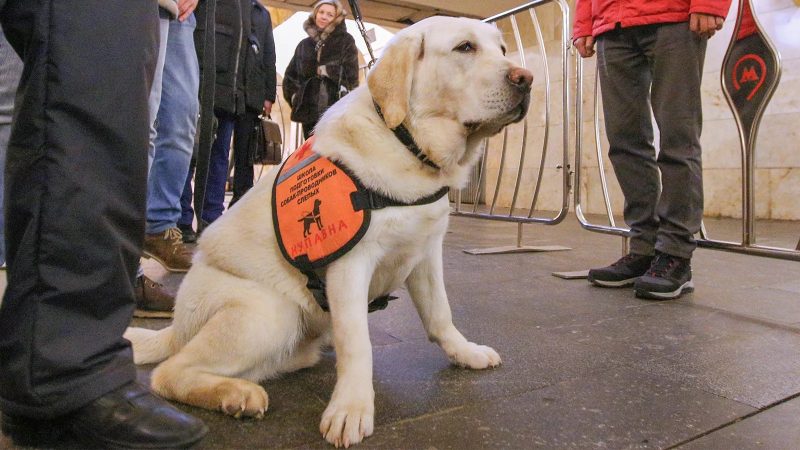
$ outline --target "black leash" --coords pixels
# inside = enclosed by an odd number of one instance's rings
[[[375,56],[374,56],[370,41],[363,23],[363,19],[358,2],[358,0],[348,0],[351,10],[354,19],[363,38],[370,57],[367,67],[370,68],[375,64],[376,60]]]
[[[216,0],[204,0],[204,7],[205,18],[204,23],[203,45],[199,52],[201,56],[200,60],[203,66],[199,96],[200,100],[200,110],[197,157],[194,179],[194,190],[193,195],[195,216],[198,224],[196,232],[200,233],[204,227],[202,216],[205,197],[211,152],[215,131],[214,103],[216,76],[215,21]]]

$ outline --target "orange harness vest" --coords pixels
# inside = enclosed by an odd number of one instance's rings
[[[272,201],[273,220],[276,237],[282,253],[288,262],[303,272],[308,278],[307,286],[322,309],[328,311],[324,280],[319,277],[315,270],[326,266],[346,253],[360,241],[369,227],[371,210],[392,206],[408,206],[432,203],[448,193],[447,187],[411,203],[400,202],[367,189],[344,166],[316,153],[312,149],[315,140],[313,135],[285,161],[279,171],[273,188]],[[384,296],[370,302],[370,311],[385,308],[392,296]]]

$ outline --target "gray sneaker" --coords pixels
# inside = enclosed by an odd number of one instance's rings
[[[629,253],[610,265],[602,268],[592,269],[589,272],[588,279],[592,284],[603,287],[624,287],[632,285],[637,278],[645,274],[650,267],[655,256]]]
[[[645,274],[635,281],[634,288],[636,297],[659,300],[676,299],[686,292],[694,291],[690,259],[658,252],[650,268]]]

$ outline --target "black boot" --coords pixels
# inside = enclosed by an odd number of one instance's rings
[[[167,402],[155,396],[146,388],[135,382],[131,382],[95,400],[82,408],[57,418],[46,420],[40,420],[17,416],[2,415],[2,432],[10,437],[17,446],[52,446],[68,435],[92,448],[115,449],[142,449],[155,448],[164,449],[187,448],[204,437],[209,430],[202,421],[177,409]]]
[[[177,227],[181,230],[182,234],[182,239],[184,243],[195,243],[198,237],[196,233],[191,225],[178,224]]]

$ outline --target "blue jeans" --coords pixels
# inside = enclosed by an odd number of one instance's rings
[[[224,210],[225,185],[228,175],[230,145],[235,123],[235,116],[225,113],[215,112],[218,122],[216,137],[212,145],[209,164],[202,218],[206,223],[211,223],[221,216]],[[186,226],[192,226],[194,211],[192,207],[192,198],[193,194],[192,187],[193,169],[186,178],[181,202],[182,212],[179,224]]]
[[[0,266],[5,262],[5,235],[4,231],[5,225],[4,214],[2,210],[4,202],[3,192],[4,190],[2,187],[4,183],[5,162],[8,142],[10,137],[11,125],[10,123],[0,123]]]
[[[194,15],[190,15],[183,23],[176,20],[170,21],[161,86],[159,107],[155,122],[156,135],[153,141],[154,153],[148,179],[146,225],[146,233],[159,233],[176,226],[181,214],[180,198],[193,151],[199,108],[199,67],[193,37],[196,21]]]
[[[5,263],[5,223],[3,210],[4,200],[4,195],[3,191],[6,154],[11,131],[14,99],[22,72],[23,66],[22,62],[6,40],[1,27],[0,29],[0,264]]]

